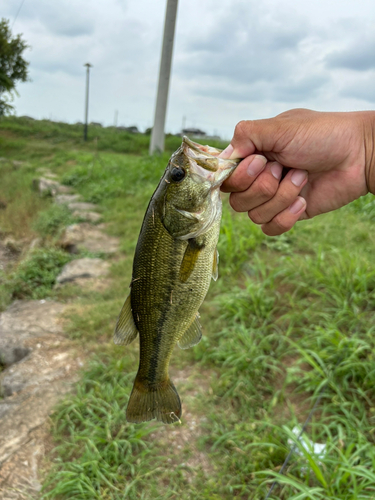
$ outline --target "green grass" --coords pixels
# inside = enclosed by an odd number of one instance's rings
[[[182,424],[168,427],[153,423],[132,426],[125,421],[125,410],[137,366],[137,345],[125,348],[112,346],[111,338],[117,315],[128,292],[133,254],[145,209],[169,156],[148,158],[134,137],[133,154],[119,154],[114,147],[101,150],[92,143],[83,147],[73,129],[48,131],[48,124],[34,124],[32,142],[22,129],[3,127],[5,142],[24,143],[18,150],[19,160],[30,154],[29,163],[49,167],[86,199],[100,204],[109,232],[120,237],[122,254],[112,264],[110,287],[102,291],[81,291],[69,286],[59,297],[73,302],[69,315],[68,334],[96,354],[82,376],[75,393],[60,404],[52,418],[53,432],[57,447],[51,456],[51,467],[43,489],[44,498],[79,499],[241,499],[264,500],[272,480],[280,482],[271,495],[272,500],[336,499],[351,500],[375,498],[375,368],[375,271],[372,263],[375,242],[373,197],[368,196],[339,211],[300,224],[292,231],[278,238],[268,238],[243,215],[233,213],[225,202],[219,249],[220,254],[219,281],[213,283],[200,313],[205,335],[199,345],[187,351],[176,350],[172,359],[172,373],[184,373],[185,379],[177,384],[183,403]],[[280,468],[289,451],[293,427],[303,423],[311,407],[325,385],[323,397],[305,433],[311,442],[326,443],[326,454],[320,458],[298,445],[300,452],[292,455],[284,477],[279,475]],[[64,216],[48,208],[48,204],[37,213],[35,231],[52,239],[65,221]],[[11,144],[6,150],[16,160],[16,150]]]
[[[41,236],[45,238],[51,237],[54,238],[58,238],[66,227],[72,224],[76,221],[71,212],[66,205],[58,205],[54,204],[45,210],[39,212],[37,217],[32,226],[33,229]]]
[[[59,145],[68,142],[76,147],[83,147],[93,149],[99,151],[108,151],[131,154],[147,154],[150,142],[150,135],[131,133],[111,127],[107,127],[89,126],[88,133],[88,142],[83,146],[83,124],[77,124],[73,125],[61,122],[53,122],[49,120],[31,120],[27,118],[20,118],[10,116],[6,117],[2,117],[0,121],[0,130],[7,134],[16,135],[20,142],[24,138],[28,138],[32,137],[37,140],[48,140],[54,145]],[[181,142],[181,138],[174,136],[170,134],[166,134],[165,143],[165,149],[170,153],[176,150],[179,146]],[[217,147],[225,147],[224,143],[217,141],[211,144]]]
[[[55,283],[56,278],[65,264],[71,260],[71,256],[62,250],[51,247],[52,248],[42,248],[33,250],[25,259],[21,261],[14,272],[10,274],[7,284],[11,293],[12,299],[24,299],[28,298],[35,299],[42,299],[49,295],[50,291]]]

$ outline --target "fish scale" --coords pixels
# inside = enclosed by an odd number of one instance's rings
[[[140,343],[140,362],[127,410],[127,421],[140,422],[155,418],[166,423],[177,421],[181,416],[181,402],[175,387],[169,377],[168,369],[173,350],[177,342],[183,349],[198,344],[202,334],[198,320],[198,310],[206,295],[217,263],[216,248],[220,230],[221,206],[219,187],[235,168],[238,161],[218,159],[219,150],[201,146],[184,137],[182,145],[172,156],[146,211],[135,253],[130,295],[125,302],[117,323],[114,340],[118,344],[129,344],[139,333]],[[207,171],[202,166],[207,165]]]

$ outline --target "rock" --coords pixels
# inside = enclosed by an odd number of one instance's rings
[[[21,253],[22,249],[22,248],[21,244],[12,238],[10,237],[9,237],[5,239],[4,244],[5,249],[11,254],[17,254]]]
[[[33,188],[38,191],[42,195],[50,195],[55,196],[58,194],[65,194],[70,192],[72,190],[67,186],[62,185],[54,179],[44,177],[37,179],[33,179]]]
[[[18,169],[22,167],[22,166],[26,164],[25,163],[24,161],[19,161],[13,160],[12,162],[13,168],[17,170]]]
[[[102,215],[96,212],[86,211],[75,210],[72,214],[74,217],[81,220],[90,222],[95,223],[99,222],[102,218]]]
[[[36,170],[36,171],[42,174],[43,177],[45,177],[56,180],[58,178],[57,174],[56,174],[52,172],[48,169],[43,167],[41,167]]]
[[[2,363],[7,366],[17,362],[28,354],[29,350],[26,345],[29,340],[33,338],[42,336],[46,332],[54,334],[62,333],[62,328],[57,316],[62,313],[66,306],[52,301],[38,301],[16,301],[4,312],[0,316],[0,359]]]
[[[84,211],[95,210],[98,208],[98,205],[92,204],[93,203],[81,202],[74,202],[68,204],[68,208],[73,211],[74,210]]]
[[[93,226],[87,223],[79,223],[67,227],[60,241],[61,246],[71,253],[77,253],[82,250],[86,250],[91,252],[104,253],[115,253],[119,247],[119,242],[118,238],[107,235],[101,231],[106,227],[102,224],[98,226]]]
[[[56,196],[55,195],[54,202],[58,204],[68,204],[74,202],[75,202],[81,199],[81,196],[77,194],[60,194]]]
[[[33,179],[32,183],[33,189],[38,191],[41,195],[52,195],[57,194],[57,189],[56,189],[59,184],[58,182],[54,180],[48,179],[42,177],[42,178]]]
[[[0,385],[5,398],[0,400],[0,500],[38,498],[41,486],[38,474],[38,469],[43,460],[45,452],[44,445],[48,431],[48,418],[57,402],[72,388],[72,384],[78,379],[77,373],[83,362],[77,354],[77,346],[62,336],[63,331],[60,316],[67,306],[51,301],[15,301],[0,317],[0,352],[8,358],[8,363],[14,363],[3,371],[0,376]]]
[[[6,209],[7,205],[7,203],[5,201],[1,200],[0,201],[0,209]]]
[[[109,263],[102,260],[98,258],[83,258],[74,260],[68,263],[64,266],[60,275],[56,279],[57,283],[62,284],[67,282],[71,282],[81,278],[96,278],[104,276],[108,273]]]

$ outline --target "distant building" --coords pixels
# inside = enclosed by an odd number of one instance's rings
[[[197,128],[185,128],[184,130],[183,128],[181,135],[186,135],[190,137],[197,138],[203,138],[207,136],[206,132],[203,131]]]
[[[139,132],[138,127],[136,126],[131,126],[127,127],[123,126],[119,126],[118,125],[117,130],[121,130],[126,131],[130,133],[138,134]]]
[[[102,124],[98,122],[90,122],[90,124],[91,126],[102,127]]]

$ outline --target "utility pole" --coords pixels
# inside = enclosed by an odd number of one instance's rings
[[[115,110],[114,121],[114,125],[117,129],[118,121],[118,110]]]
[[[154,123],[152,130],[149,153],[152,154],[157,151],[164,152],[164,133],[168,96],[172,57],[176,19],[178,0],[167,0],[167,4],[165,20],[163,42],[160,67],[158,87]]]
[[[86,90],[85,109],[85,113],[84,134],[84,141],[87,141],[88,125],[88,115],[89,95],[89,77],[90,69],[92,66],[89,62],[84,65],[87,69],[86,74]]]

